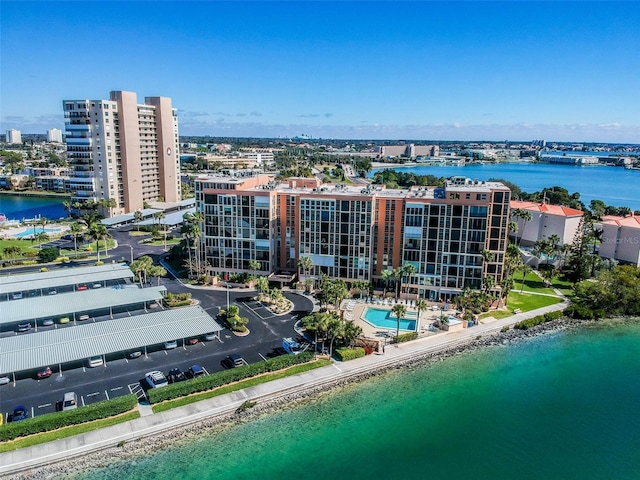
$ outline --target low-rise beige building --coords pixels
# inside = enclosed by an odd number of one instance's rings
[[[512,200],[510,204],[512,219],[518,225],[517,232],[510,231],[510,236],[514,237],[522,246],[530,246],[541,240],[547,240],[553,235],[557,235],[560,239],[560,244],[569,244],[573,242],[583,216],[583,211],[563,206],[536,202]],[[519,209],[531,213],[532,219],[527,220],[514,216],[513,212]]]
[[[617,260],[622,263],[631,264],[640,267],[640,216],[631,215],[627,217],[609,216],[604,217],[602,221],[602,239],[599,251],[599,255],[604,258]]]

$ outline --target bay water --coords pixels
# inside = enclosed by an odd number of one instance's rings
[[[401,369],[337,390],[295,406],[177,444],[171,448],[86,473],[81,478],[96,480],[158,479],[279,479],[283,478],[482,479],[604,479],[640,479],[640,318],[634,323],[604,322],[578,330],[556,332],[502,346],[489,347],[410,369]]]
[[[38,197],[4,194],[0,194],[0,213],[4,214],[9,220],[15,220],[32,219],[41,216],[50,220],[54,220],[67,217],[67,212],[62,202],[69,198],[51,197]]]
[[[402,167],[385,167],[422,175],[433,175],[439,177],[463,176],[486,181],[490,178],[500,178],[514,183],[524,191],[530,193],[557,186],[567,189],[570,194],[578,192],[583,203],[588,206],[591,200],[598,199],[604,201],[608,205],[619,207],[628,207],[634,210],[640,210],[640,170],[636,170],[600,165],[581,166],[524,162],[515,162],[511,163],[499,163],[475,164],[463,166],[444,165],[440,166],[417,165]],[[371,178],[380,168],[372,169]]]

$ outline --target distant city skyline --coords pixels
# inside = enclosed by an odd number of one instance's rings
[[[62,99],[101,99],[105,91],[124,90],[169,97],[178,111],[181,135],[195,135],[287,138],[305,134],[314,138],[520,141],[539,139],[562,142],[640,143],[640,29],[640,2],[250,2],[24,2],[2,1],[1,30],[0,132],[15,128],[26,135],[64,127]]]

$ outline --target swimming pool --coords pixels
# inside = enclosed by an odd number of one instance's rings
[[[44,228],[40,226],[35,228],[35,234],[42,232],[49,234],[57,234],[61,233],[63,229],[59,227],[57,228]],[[24,232],[18,233],[11,235],[16,238],[21,238],[28,237],[34,235],[34,228],[28,227]]]
[[[398,324],[397,320],[390,310],[371,308],[366,308],[364,315],[364,319],[369,323],[376,327],[388,329],[393,329],[397,328]],[[416,320],[413,320],[405,318],[400,318],[400,330],[415,331],[416,327]]]

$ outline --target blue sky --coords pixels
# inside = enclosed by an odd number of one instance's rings
[[[111,90],[137,91],[140,103],[147,96],[169,96],[178,110],[181,135],[284,137],[306,134],[318,138],[453,140],[533,140],[640,143],[640,2],[277,2],[14,2],[1,0],[0,16],[1,38],[0,131],[15,127],[25,133],[44,133],[47,128],[63,128],[62,99],[107,98]]]

